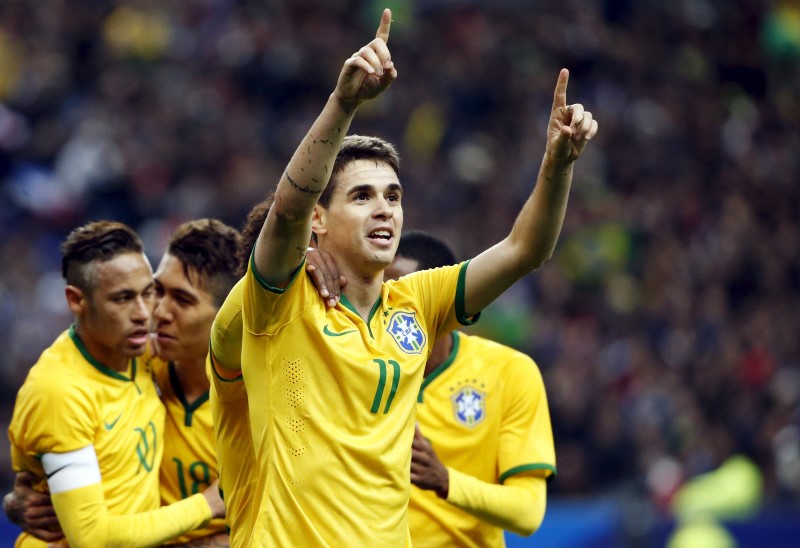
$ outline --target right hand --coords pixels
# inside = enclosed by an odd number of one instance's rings
[[[49,494],[36,491],[32,487],[34,476],[29,472],[19,472],[16,476],[13,491],[7,494],[3,500],[3,508],[10,521],[18,525],[26,532],[42,540],[49,542],[54,542],[64,538],[63,534],[53,507]]]
[[[356,52],[345,62],[334,91],[334,97],[344,105],[356,106],[364,101],[375,98],[388,88],[397,76],[397,72],[391,59],[391,55],[387,45],[391,23],[391,10],[385,9],[377,32],[376,38]]]
[[[449,492],[449,473],[446,467],[437,456],[429,440],[425,438],[417,423],[412,444],[412,454],[410,478],[412,484],[421,489],[434,491],[438,497],[446,500]]]
[[[321,297],[326,299],[326,304],[331,307],[335,307],[340,298],[341,290],[347,283],[346,277],[340,274],[337,266],[332,256],[328,253],[315,248],[308,248],[306,256],[306,272],[310,274],[315,285]]]
[[[212,518],[225,518],[225,506],[219,492],[218,480],[216,480],[202,492],[207,501],[212,511]]]
[[[554,97],[548,127],[548,137],[545,155],[558,164],[568,164],[574,162],[581,154],[590,140],[594,137],[598,130],[598,125],[591,112],[585,111],[583,105],[579,104],[567,105],[566,96],[569,73],[567,69],[561,69],[554,93]]]

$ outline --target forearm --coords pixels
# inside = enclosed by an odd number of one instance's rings
[[[540,266],[552,256],[564,221],[573,174],[574,162],[557,162],[546,154],[542,162],[534,189],[517,217],[509,235],[508,240],[525,260],[522,266],[525,274]]]
[[[197,528],[212,517],[211,510],[203,495],[198,494],[169,505],[148,512],[126,515],[110,515],[105,506],[101,483],[96,483],[83,487],[52,495],[52,502],[66,537],[71,546],[105,546],[132,547],[155,546]]]
[[[356,103],[346,103],[337,98],[334,92],[329,98],[322,111],[294,153],[279,183],[273,208],[278,216],[287,220],[299,219],[305,221],[316,203],[319,196],[327,185],[333,164],[342,142],[348,131],[356,110]]]
[[[303,261],[311,234],[311,215],[314,207],[329,181],[332,168],[342,142],[347,133],[356,109],[354,105],[344,104],[332,94],[321,113],[296,150],[280,179],[274,202],[255,248],[255,265],[260,276],[268,283],[277,287],[288,280]]]
[[[488,483],[448,467],[449,479],[449,488],[447,502],[474,516],[495,526],[525,536],[529,535],[536,531],[542,523],[546,507],[546,483],[543,478],[531,477],[511,477],[502,485]]]

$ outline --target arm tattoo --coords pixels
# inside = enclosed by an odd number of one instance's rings
[[[290,186],[294,188],[299,191],[309,194],[320,194],[322,190],[311,188],[307,186],[301,186],[289,175],[287,170],[284,174]],[[312,178],[315,182],[319,182],[317,180]]]

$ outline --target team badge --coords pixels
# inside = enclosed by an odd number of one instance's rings
[[[471,428],[482,422],[485,417],[485,405],[486,393],[469,386],[464,386],[457,392],[451,396],[453,407],[454,415],[457,421],[466,427]]]
[[[425,334],[417,322],[415,313],[403,312],[395,312],[389,321],[385,330],[391,335],[403,352],[410,354],[420,354],[425,345]]]

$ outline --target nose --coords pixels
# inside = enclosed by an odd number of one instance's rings
[[[142,296],[138,296],[135,301],[133,313],[133,320],[139,322],[147,322],[153,313],[152,304],[149,300]]]
[[[377,218],[384,219],[390,219],[393,215],[393,210],[389,201],[383,196],[379,196],[376,201],[376,206],[373,212],[373,216]]]
[[[153,315],[156,320],[160,322],[166,322],[171,320],[171,316],[167,302],[167,298],[165,297],[157,298],[154,310]]]

